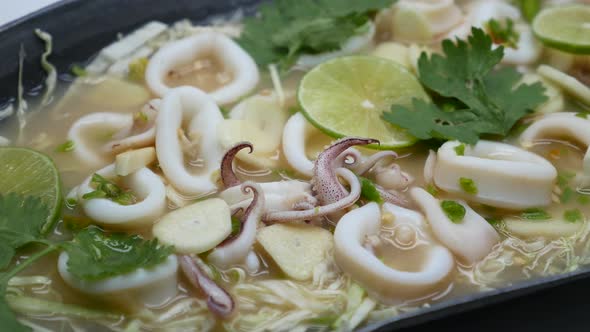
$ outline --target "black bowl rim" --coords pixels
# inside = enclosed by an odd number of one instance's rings
[[[59,8],[69,3],[80,2],[84,0],[59,0],[55,2],[26,14],[26,15],[19,17],[13,20],[0,25],[0,34],[5,32],[14,27],[27,22],[32,19],[51,12],[59,10]]]
[[[380,331],[391,331],[413,326],[445,317],[454,315],[525,296],[529,294],[567,284],[584,279],[590,279],[590,266],[567,273],[518,281],[512,285],[487,291],[479,292],[442,301],[427,307],[400,314],[390,318],[368,324],[358,330],[361,332]],[[0,26],[0,35],[27,23],[32,20],[55,15],[66,5],[74,6],[83,4],[85,0],[59,0],[51,4],[34,11]]]

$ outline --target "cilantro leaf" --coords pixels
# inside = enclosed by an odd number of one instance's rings
[[[244,30],[237,41],[256,61],[259,65],[264,66],[273,63],[277,63],[286,68],[295,61],[301,53],[321,53],[338,49],[343,42],[352,36],[361,32],[362,28],[369,20],[371,14],[382,8],[390,6],[395,0],[301,0],[297,1],[285,0],[279,0],[262,5],[259,10],[259,15],[244,20]]]
[[[14,193],[9,193],[5,195],[0,194],[0,269],[6,268],[12,260],[18,248],[43,237],[43,228],[46,224],[50,213],[49,209],[45,206],[40,198],[31,196],[24,196]],[[31,329],[21,324],[17,319],[5,300],[6,284],[12,273],[0,273],[0,323],[3,330],[19,332],[30,331]]]
[[[510,67],[494,70],[495,66],[502,60],[505,49],[501,46],[495,49],[492,46],[492,39],[480,29],[474,27],[468,41],[458,40],[454,43],[450,40],[444,40],[442,46],[444,55],[434,54],[430,57],[425,53],[421,54],[418,64],[420,82],[433,93],[433,99],[444,99],[444,104],[438,105],[414,98],[411,107],[393,105],[390,112],[384,113],[384,119],[405,129],[418,138],[424,140],[434,138],[448,140],[456,139],[469,144],[475,144],[482,135],[487,134],[506,136],[516,122],[546,100],[544,89],[540,83],[518,85],[522,75]],[[450,102],[455,108],[450,110],[442,107]]]
[[[33,241],[42,237],[42,230],[47,221],[49,211],[40,198],[34,197],[25,197],[12,192],[6,195],[0,195],[0,268],[6,267],[11,260],[15,253],[15,250]]]
[[[72,242],[62,244],[70,258],[67,263],[69,272],[81,279],[88,280],[99,280],[131,272],[139,268],[149,268],[162,262],[173,252],[172,247],[162,246],[155,240],[145,240],[137,235],[130,235],[123,233],[115,233],[107,234],[97,227],[89,227],[76,234]]]
[[[13,258],[15,254],[15,249],[11,246],[5,243],[1,242],[0,243],[0,269],[5,267],[9,265]]]
[[[3,331],[20,332],[25,332],[32,331],[32,329],[26,326],[21,324],[16,318],[16,317],[7,303],[4,296],[4,291],[0,295],[0,322]]]

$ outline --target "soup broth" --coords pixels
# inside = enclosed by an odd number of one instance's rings
[[[512,208],[476,198],[483,188],[459,192],[438,186],[442,148],[452,138],[434,139],[395,149],[396,158],[384,157],[361,173],[355,168],[383,152],[363,146],[352,152],[338,165],[346,169],[332,174],[346,196],[356,188],[345,175],[357,171],[355,179],[365,179],[360,198],[338,210],[312,218],[288,219],[286,210],[265,211],[255,222],[256,238],[241,259],[231,264],[218,264],[212,254],[246,232],[249,204],[228,200],[223,191],[233,187],[219,157],[211,171],[212,154],[203,153],[213,144],[194,120],[187,109],[211,104],[220,119],[214,139],[224,154],[240,141],[251,141],[254,152],[239,151],[232,166],[240,184],[255,182],[248,187],[257,193],[261,184],[298,180],[308,188],[291,206],[295,213],[315,209],[317,213],[331,203],[321,196],[322,164],[316,161],[348,135],[338,135],[318,125],[306,109],[302,121],[303,157],[314,165],[310,176],[286,154],[296,148],[286,145],[293,118],[302,114],[302,100],[297,90],[310,69],[295,60],[283,71],[258,65],[260,79],[254,86],[228,102],[208,96],[241,78],[242,72],[231,72],[219,60],[216,53],[167,72],[161,83],[171,89],[162,95],[149,86],[149,67],[144,80],[134,81],[122,73],[90,73],[66,87],[63,99],[27,112],[26,125],[21,131],[16,116],[3,122],[0,133],[14,145],[34,149],[51,157],[59,171],[66,203],[49,241],[68,241],[81,230],[96,223],[89,215],[79,192],[82,183],[102,168],[118,161],[108,145],[145,132],[154,126],[156,133],[149,143],[128,146],[124,151],[153,147],[158,159],[144,165],[166,189],[165,210],[143,227],[120,227],[97,222],[106,232],[117,231],[165,242],[152,227],[175,212],[215,198],[223,199],[240,231],[225,234],[216,244],[200,252],[179,252],[178,242],[173,252],[180,257],[193,257],[202,273],[230,296],[235,306],[227,317],[212,310],[207,287],[199,289],[184,266],[178,269],[175,295],[155,304],[144,304],[131,292],[90,293],[72,286],[58,271],[58,253],[47,255],[8,282],[10,296],[6,298],[22,323],[40,330],[79,331],[185,331],[348,330],[438,302],[509,285],[528,279],[573,271],[590,263],[589,226],[586,218],[590,213],[590,195],[583,180],[586,145],[566,135],[538,135],[529,147],[521,143],[522,136],[547,114],[529,111],[504,137],[484,134],[479,139],[519,147],[545,160],[555,172],[551,181],[551,199],[544,205]],[[433,281],[429,288],[399,297],[385,295],[358,278],[339,255],[338,229],[350,213],[370,208],[372,200],[366,190],[377,190],[379,213],[378,232],[358,237],[360,253],[378,258],[380,268],[413,275],[428,269],[433,245],[452,259],[450,272]],[[407,31],[395,32],[401,9],[423,14],[407,0],[395,5],[369,13],[369,20],[378,29],[366,47],[346,53],[381,56],[409,68],[402,71],[416,77],[410,56],[412,50],[442,53],[440,42],[462,27],[478,3],[469,1],[450,2],[449,12],[462,19],[431,36],[416,36]],[[464,212],[455,224],[458,228],[472,222],[469,210],[498,238],[476,259],[468,258],[476,249],[468,247],[466,256],[447,243],[428,209],[416,197],[412,188],[425,188],[436,202],[451,202]],[[162,110],[175,103],[184,107],[177,134],[181,167],[191,176],[211,180],[216,190],[194,193],[185,190],[173,180],[181,171],[171,171],[161,158],[161,151],[174,148],[160,136]],[[130,116],[132,126],[99,123],[82,128],[80,139],[69,152],[60,147],[73,139],[72,130],[84,116],[107,112],[112,116]],[[531,74],[542,64],[557,66],[553,50],[534,43],[540,55],[532,61],[497,65]],[[577,112],[579,121],[586,121],[585,105],[544,79],[535,80],[555,90],[567,103],[550,112]],[[266,206],[281,206],[297,193],[295,186],[262,190]],[[187,85],[198,89],[209,99],[169,98],[170,92]],[[464,144],[457,156],[488,161],[506,158],[493,155],[475,156],[475,144]],[[147,199],[125,184],[125,175],[112,180],[121,190],[133,193],[137,204]],[[497,2],[517,12],[521,40],[530,28],[516,7],[502,1]],[[84,160],[76,149],[84,148],[105,160],[97,165]],[[16,266],[36,253],[36,248],[26,247],[19,252],[12,264]],[[467,233],[459,229],[448,235],[459,248]],[[276,225],[303,226],[305,234],[288,227],[284,237]],[[406,209],[404,213],[382,207],[395,201]],[[228,22],[211,28],[230,27],[242,29],[242,23]],[[265,239],[261,232],[273,226],[277,233]],[[386,194],[378,194],[390,181],[397,181]],[[407,284],[418,288],[409,276],[409,281],[394,281],[391,285]],[[563,55],[572,61],[582,61],[588,56]],[[210,32],[193,29],[187,38]],[[145,108],[158,98],[153,115]],[[321,260],[309,254],[308,245],[313,247]],[[284,258],[294,251],[300,252],[300,258]],[[563,72],[575,75],[578,70],[563,68]],[[150,61],[156,57],[159,45],[152,50]],[[417,1],[428,7],[437,1]],[[274,215],[285,220],[264,220]],[[329,241],[312,239],[318,239],[328,233]],[[355,222],[369,223],[360,216]],[[171,44],[177,37],[166,37]],[[334,156],[328,164],[338,163]],[[506,17],[488,18],[506,21]],[[543,6],[552,8],[549,0]]]

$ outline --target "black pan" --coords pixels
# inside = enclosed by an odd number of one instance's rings
[[[43,72],[39,65],[39,58],[44,46],[33,34],[35,27],[51,32],[54,38],[54,52],[51,59],[61,73],[67,72],[71,63],[84,63],[103,47],[114,41],[119,32],[125,33],[139,26],[146,21],[156,19],[169,23],[182,18],[201,21],[212,15],[225,13],[239,7],[250,8],[260,1],[253,0],[65,0],[0,28],[0,106],[16,95],[18,60],[18,51],[22,43],[27,53],[25,62],[24,81],[27,90],[31,95],[43,80]],[[590,331],[590,268],[584,268],[565,275],[523,281],[506,288],[441,302],[429,308],[405,314],[365,327],[362,331],[486,331]],[[67,80],[67,74],[60,78]]]

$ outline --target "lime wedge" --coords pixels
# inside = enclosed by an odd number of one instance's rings
[[[547,46],[571,53],[586,54],[590,54],[590,6],[586,5],[572,5],[574,6],[556,7],[551,7],[540,12],[535,18],[532,25],[533,30],[536,36]]]
[[[378,139],[382,144],[374,148],[385,149],[398,148],[412,145],[417,139],[404,130],[387,122],[382,119],[382,113],[389,110],[392,104],[411,105],[412,98],[429,98],[416,78],[405,68],[393,61],[373,56],[349,56],[334,59],[319,65],[306,74],[301,81],[298,92],[298,100],[307,119],[315,126],[330,136],[338,138],[352,136]]]
[[[34,196],[39,197],[48,208],[48,224],[51,224],[57,217],[60,211],[62,202],[61,187],[59,173],[53,161],[47,156],[41,153],[27,148],[11,147],[0,147],[0,194],[6,194],[12,192],[25,196]]]

